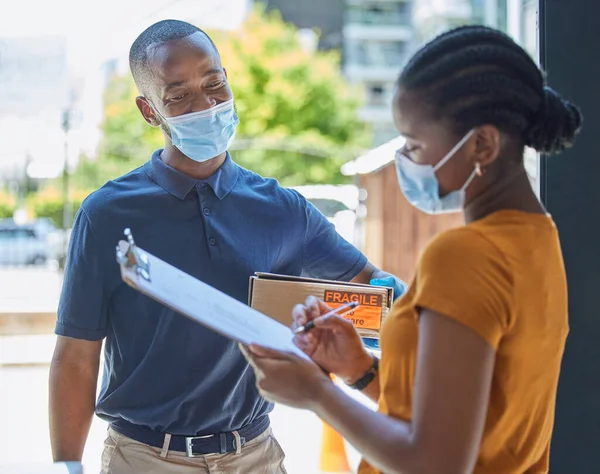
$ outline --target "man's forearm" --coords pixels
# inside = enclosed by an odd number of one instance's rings
[[[50,435],[54,461],[81,461],[86,441],[94,415],[97,378],[97,370],[94,374],[60,362],[53,362],[50,369],[49,401]]]
[[[368,262],[358,275],[355,276],[351,281],[355,283],[369,284],[375,273],[376,276],[379,271],[375,266]]]

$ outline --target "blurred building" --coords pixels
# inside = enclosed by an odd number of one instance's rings
[[[504,30],[535,56],[537,48],[536,29],[537,0],[306,0],[302,2],[295,0],[267,0],[267,7],[281,11],[283,19],[302,29],[315,29],[319,35],[318,49],[340,49],[343,53],[343,71],[348,80],[363,87],[366,103],[359,116],[373,127],[373,146],[381,145],[397,136],[392,120],[390,108],[394,85],[398,74],[410,54],[421,44],[447,29],[467,24],[484,24]]]
[[[394,128],[390,111],[394,82],[409,52],[413,37],[412,6],[414,0],[306,0],[302,2],[295,0],[270,0],[266,2],[269,8],[277,8],[282,14],[283,19],[303,29],[315,29],[320,35],[318,47],[322,49],[340,49],[343,54],[343,72],[350,82],[361,85],[364,89],[366,104],[360,112],[361,119],[372,125],[374,146],[379,145],[395,137],[397,133]]]
[[[387,142],[398,135],[392,121],[391,110],[391,103],[395,81],[407,57],[410,53],[414,37],[414,25],[412,17],[413,0],[346,0],[344,28],[344,73],[351,82],[362,84],[365,92],[366,103],[360,114],[361,118],[372,125],[374,146]]]
[[[415,18],[417,39],[420,44],[448,29],[468,24],[482,24],[497,28],[507,33],[524,46],[531,54],[535,54],[537,46],[536,30],[537,26],[537,0],[415,0]]]
[[[312,29],[316,30],[319,36],[318,48],[322,50],[338,49],[343,50],[343,35],[345,0],[267,0],[265,2],[268,10],[275,9],[280,12],[284,21],[291,23],[301,29]]]

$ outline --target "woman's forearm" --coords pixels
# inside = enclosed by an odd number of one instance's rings
[[[345,438],[375,467],[388,474],[399,473],[405,474],[422,473],[426,472],[418,461],[419,457],[413,444],[410,424],[373,411],[345,394],[333,384],[326,384],[313,409],[319,417],[335,429]],[[379,387],[378,383],[374,384]]]
[[[370,370],[373,364],[373,359],[375,356],[365,351],[364,362],[350,364],[348,368],[345,372],[345,374],[334,374],[339,378],[344,381],[347,385],[351,385],[355,383],[363,377],[364,377],[368,370]],[[377,372],[374,378],[361,392],[364,396],[377,403],[379,401],[380,391],[379,375]]]
[[[372,401],[377,403],[379,400],[380,394],[379,375],[376,375],[369,385],[362,390],[361,389],[361,393]]]

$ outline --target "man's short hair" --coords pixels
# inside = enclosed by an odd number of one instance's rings
[[[208,40],[217,55],[219,54],[216,46],[212,40],[204,31],[197,27],[184,21],[174,20],[163,20],[152,25],[142,32],[134,42],[131,47],[129,55],[129,62],[134,80],[141,94],[146,94],[152,77],[151,72],[148,66],[148,50],[150,46],[157,45],[173,40],[187,37],[198,32],[202,33]]]

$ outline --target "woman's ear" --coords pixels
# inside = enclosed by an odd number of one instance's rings
[[[495,162],[499,155],[500,151],[500,143],[501,137],[500,132],[496,126],[492,125],[484,125],[477,128],[474,135],[475,143],[475,149],[472,158],[474,168],[478,164],[479,168],[483,169]]]

